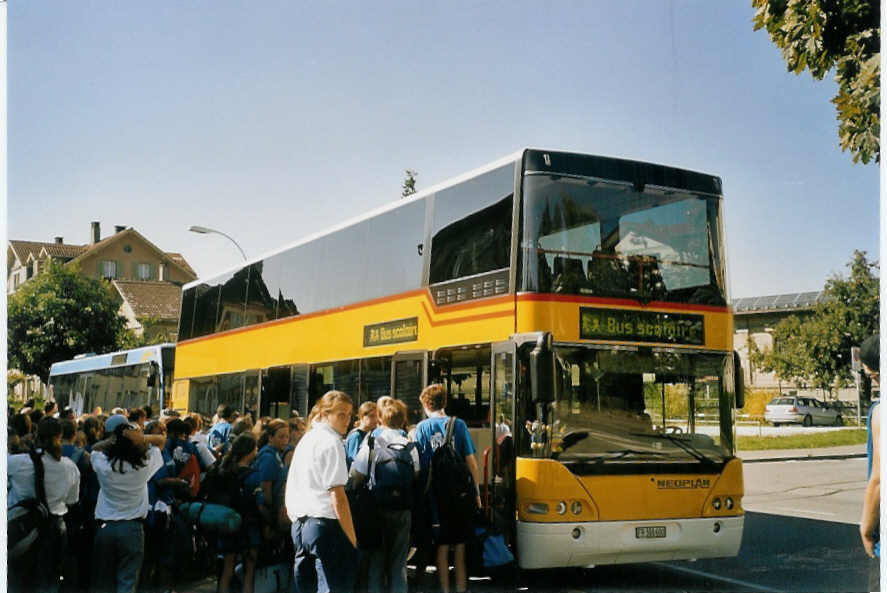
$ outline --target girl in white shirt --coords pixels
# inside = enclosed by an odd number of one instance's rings
[[[142,521],[148,514],[148,495],[147,484],[152,475],[164,465],[159,446],[163,446],[165,439],[164,435],[143,435],[138,426],[130,423],[123,415],[113,415],[106,421],[105,432],[110,438],[95,445],[90,460],[101,486],[94,517],[100,522],[95,537],[92,571],[94,590],[122,593],[135,593],[144,554],[144,534]]]
[[[349,506],[344,487],[348,477],[342,438],[348,430],[352,416],[352,402],[349,396],[340,391],[328,391],[314,406],[308,419],[310,428],[296,447],[287,477],[285,499],[288,515],[292,523],[292,534],[295,550],[295,577],[297,590],[301,592],[315,591],[319,593],[352,591],[357,571],[357,543]]]
[[[49,513],[49,532],[43,535],[23,557],[9,564],[8,585],[10,591],[36,591],[53,593],[59,591],[61,568],[67,546],[67,536],[63,517],[70,505],[78,502],[80,474],[75,464],[68,458],[62,456],[62,426],[58,419],[51,417],[43,417],[37,427],[37,445],[42,448],[36,450],[43,467],[44,492]],[[30,454],[8,455],[8,508],[25,499],[38,497],[35,491],[35,468]]]

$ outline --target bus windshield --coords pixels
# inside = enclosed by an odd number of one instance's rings
[[[546,174],[533,174],[524,177],[523,280],[523,290],[532,291],[702,304],[721,306],[726,305],[723,257],[720,241],[720,199],[682,191],[648,187],[639,192],[630,184]]]
[[[532,442],[545,443],[550,437],[550,447],[535,447],[537,455],[550,451],[552,457],[562,461],[590,461],[602,463],[724,463],[733,453],[732,405],[732,359],[726,355],[652,350],[608,349],[564,345],[555,347],[558,372],[555,400],[549,425],[540,426],[540,422],[527,422],[529,432],[544,430],[548,435],[530,437]]]

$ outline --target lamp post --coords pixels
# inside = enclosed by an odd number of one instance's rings
[[[247,261],[247,258],[243,250],[235,240],[224,232],[210,228],[196,225],[192,225],[189,229],[190,232],[201,234],[217,234],[221,235],[225,237],[233,243],[237,248],[245,261]]]

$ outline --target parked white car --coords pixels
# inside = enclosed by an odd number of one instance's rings
[[[827,405],[823,402],[814,398],[791,396],[782,396],[772,400],[767,404],[764,416],[765,420],[776,426],[783,424],[796,423],[806,426],[821,425],[843,426],[843,420],[840,411]]]

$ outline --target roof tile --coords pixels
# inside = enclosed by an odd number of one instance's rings
[[[113,283],[121,295],[130,305],[137,319],[152,318],[164,320],[178,320],[181,306],[182,288],[178,285],[170,282],[156,281],[129,281],[115,280]]]
[[[39,257],[41,250],[46,247],[47,252],[51,257],[66,258],[74,258],[86,250],[87,246],[82,245],[62,244],[51,242],[39,242],[16,240],[9,240],[10,243],[18,256],[23,262],[27,260],[29,254],[33,254],[35,258]]]

